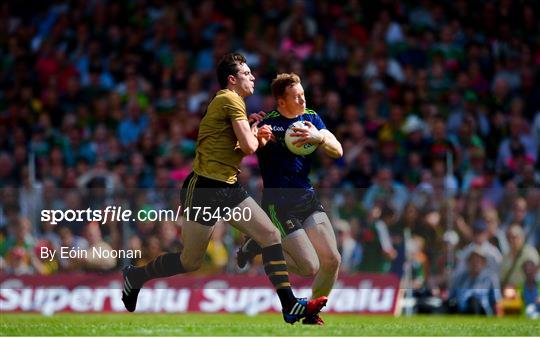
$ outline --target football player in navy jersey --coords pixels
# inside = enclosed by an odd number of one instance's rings
[[[285,144],[285,133],[291,124],[298,121],[303,121],[305,128],[294,128],[292,136],[298,138],[292,143],[299,147],[307,143],[317,144],[327,156],[338,158],[343,155],[342,145],[326,127],[319,115],[314,111],[306,108],[306,100],[299,76],[291,73],[278,75],[272,82],[271,89],[277,104],[277,109],[266,114],[260,122],[258,131],[259,147],[257,154],[264,185],[262,205],[283,237],[283,247],[289,270],[306,277],[315,276],[312,288],[312,298],[329,295],[337,277],[340,261],[335,235],[329,219],[317,197],[308,177],[314,154],[303,156],[292,153]],[[237,253],[238,265],[242,268],[255,256],[261,252],[255,241],[248,238]],[[302,323],[320,325],[325,323],[316,315],[305,319]]]
[[[249,217],[229,220],[231,225],[255,238],[263,246],[262,253],[265,272],[275,289],[282,306],[283,317],[286,322],[292,324],[304,318],[315,316],[327,302],[327,297],[320,297],[309,300],[302,298],[296,298],[291,288],[279,231],[274,227],[268,216],[247,193],[237,180],[240,162],[245,155],[253,153],[258,147],[257,126],[249,123],[244,98],[253,94],[255,78],[247,64],[244,56],[238,53],[228,53],[222,57],[217,67],[218,80],[221,88],[210,102],[199,127],[196,156],[194,163],[194,170],[184,182],[180,195],[184,211],[184,223],[182,227],[183,252],[162,254],[143,266],[136,267],[128,264],[123,270],[124,284],[122,294],[122,301],[129,312],[135,312],[139,293],[144,284],[153,279],[173,276],[198,270],[202,262],[220,212],[227,218],[227,208],[230,216],[231,209],[250,210]],[[199,214],[200,209],[210,210],[209,217]],[[217,212],[218,216],[212,216]]]

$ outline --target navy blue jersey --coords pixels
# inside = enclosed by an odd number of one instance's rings
[[[305,156],[296,155],[289,151],[285,143],[285,132],[291,124],[297,121],[309,121],[319,130],[327,128],[324,123],[316,112],[312,110],[306,109],[305,113],[295,118],[286,118],[277,111],[273,111],[267,114],[264,119],[260,122],[259,126],[270,125],[277,142],[270,141],[263,147],[257,151],[261,173],[265,189],[277,190],[271,188],[281,188],[278,190],[286,193],[285,189],[301,190],[305,192],[312,192],[313,188],[308,177],[311,168],[313,153],[309,155]]]

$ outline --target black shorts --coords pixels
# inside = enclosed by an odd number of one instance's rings
[[[213,226],[220,217],[216,217],[228,209],[232,209],[249,197],[244,188],[238,183],[231,184],[201,176],[193,172],[185,179],[181,191],[181,199],[183,215],[185,219],[209,226]]]
[[[302,198],[300,203],[294,203],[295,198],[291,199],[287,198],[274,198],[263,196],[262,206],[264,210],[270,218],[272,222],[279,230],[283,238],[298,230],[304,228],[303,224],[309,216],[316,212],[325,212],[324,208],[314,193],[309,193],[306,198]]]

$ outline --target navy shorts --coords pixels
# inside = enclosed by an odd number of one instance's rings
[[[289,198],[273,198],[263,194],[262,206],[264,210],[270,218],[272,222],[279,230],[283,238],[298,230],[303,228],[304,221],[311,215],[316,212],[325,212],[324,208],[314,193],[310,193],[310,194],[301,199]],[[297,201],[296,203],[292,202],[295,200]]]

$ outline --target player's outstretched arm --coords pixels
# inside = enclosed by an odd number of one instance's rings
[[[247,155],[253,154],[258,149],[259,143],[257,137],[256,137],[258,129],[256,125],[250,127],[248,120],[237,120],[232,122],[233,129],[238,140],[240,145],[241,150]]]

